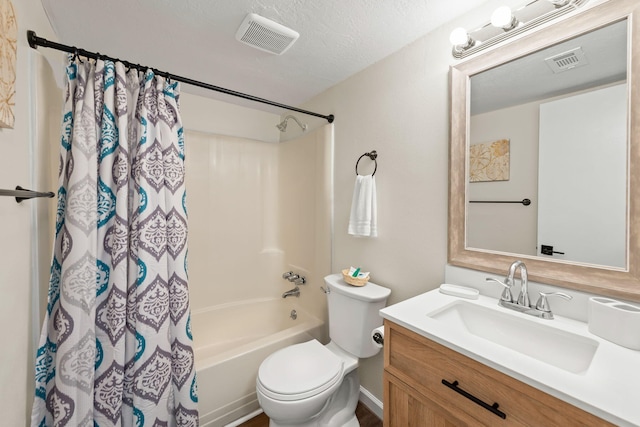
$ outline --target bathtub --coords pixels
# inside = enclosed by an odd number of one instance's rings
[[[221,427],[259,409],[255,391],[256,374],[260,364],[268,355],[283,347],[315,338],[321,340],[326,334],[323,321],[310,315],[298,306],[297,298],[275,298],[273,299],[256,299],[194,311],[191,320],[194,343],[195,363],[197,375],[200,422],[201,427]],[[291,318],[291,310],[296,310],[297,317],[295,320]]]

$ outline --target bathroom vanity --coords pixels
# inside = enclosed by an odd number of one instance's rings
[[[593,426],[612,425],[602,419],[525,384],[421,336],[388,320],[385,325],[386,339],[384,385],[385,389],[384,416],[387,426],[432,425],[494,425]],[[471,396],[479,400],[475,402]]]
[[[498,306],[496,299],[481,295],[477,300],[467,300],[443,294],[434,290],[383,309],[381,314],[385,321],[384,368],[384,426],[435,425],[449,426],[506,425],[552,426],[600,426],[609,425],[640,426],[640,410],[637,405],[637,398],[640,394],[640,375],[635,367],[640,366],[640,352],[621,347],[588,333],[588,324],[559,316],[552,320],[539,319]]]

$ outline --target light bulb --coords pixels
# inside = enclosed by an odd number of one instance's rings
[[[469,36],[465,28],[459,27],[451,31],[450,37],[450,41],[452,45],[457,46],[463,46],[468,44],[469,40]]]
[[[518,23],[517,19],[513,16],[511,9],[507,6],[501,6],[495,10],[491,16],[491,23],[494,27],[501,28],[507,31],[516,27]]]

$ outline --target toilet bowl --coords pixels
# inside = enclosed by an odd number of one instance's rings
[[[372,342],[370,335],[372,329],[381,325],[382,321],[378,312],[386,303],[390,290],[371,283],[361,288],[352,287],[344,282],[341,275],[331,275],[324,278],[329,290],[328,298],[330,333],[331,340],[326,346],[314,340],[280,349],[266,358],[260,366],[256,382],[256,391],[260,405],[270,420],[270,427],[290,426],[303,427],[355,427],[360,426],[354,413],[359,398],[358,359],[376,354],[380,350]]]
[[[321,425],[322,419],[315,419],[321,414],[328,413],[327,408],[332,405],[339,407],[347,403],[338,400],[337,391],[346,384],[344,380],[346,375],[354,371],[357,366],[357,359],[344,353],[332,343],[324,346],[316,339],[307,342],[290,346],[273,353],[261,364],[257,379],[257,392],[259,403],[263,410],[270,418],[272,427],[281,425],[310,426]],[[341,396],[348,398],[343,391]]]

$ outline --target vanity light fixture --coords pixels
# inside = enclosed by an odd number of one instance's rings
[[[453,46],[454,51],[463,52],[463,51],[472,47],[475,45],[475,41],[471,38],[466,30],[466,29],[459,27],[454,29],[450,35],[450,41]]]
[[[495,10],[491,16],[491,24],[495,27],[503,29],[505,31],[509,31],[517,27],[519,23],[518,19],[514,15],[510,7],[506,6],[501,6]]]
[[[460,59],[496,45],[509,38],[520,34],[575,10],[587,3],[589,0],[530,0],[514,11],[507,6],[500,7],[493,12],[490,22],[470,32],[463,28],[455,28],[450,36],[450,41],[453,46],[452,54],[455,58]]]
[[[548,0],[551,4],[558,8],[558,7],[562,7],[568,4],[570,0]]]

